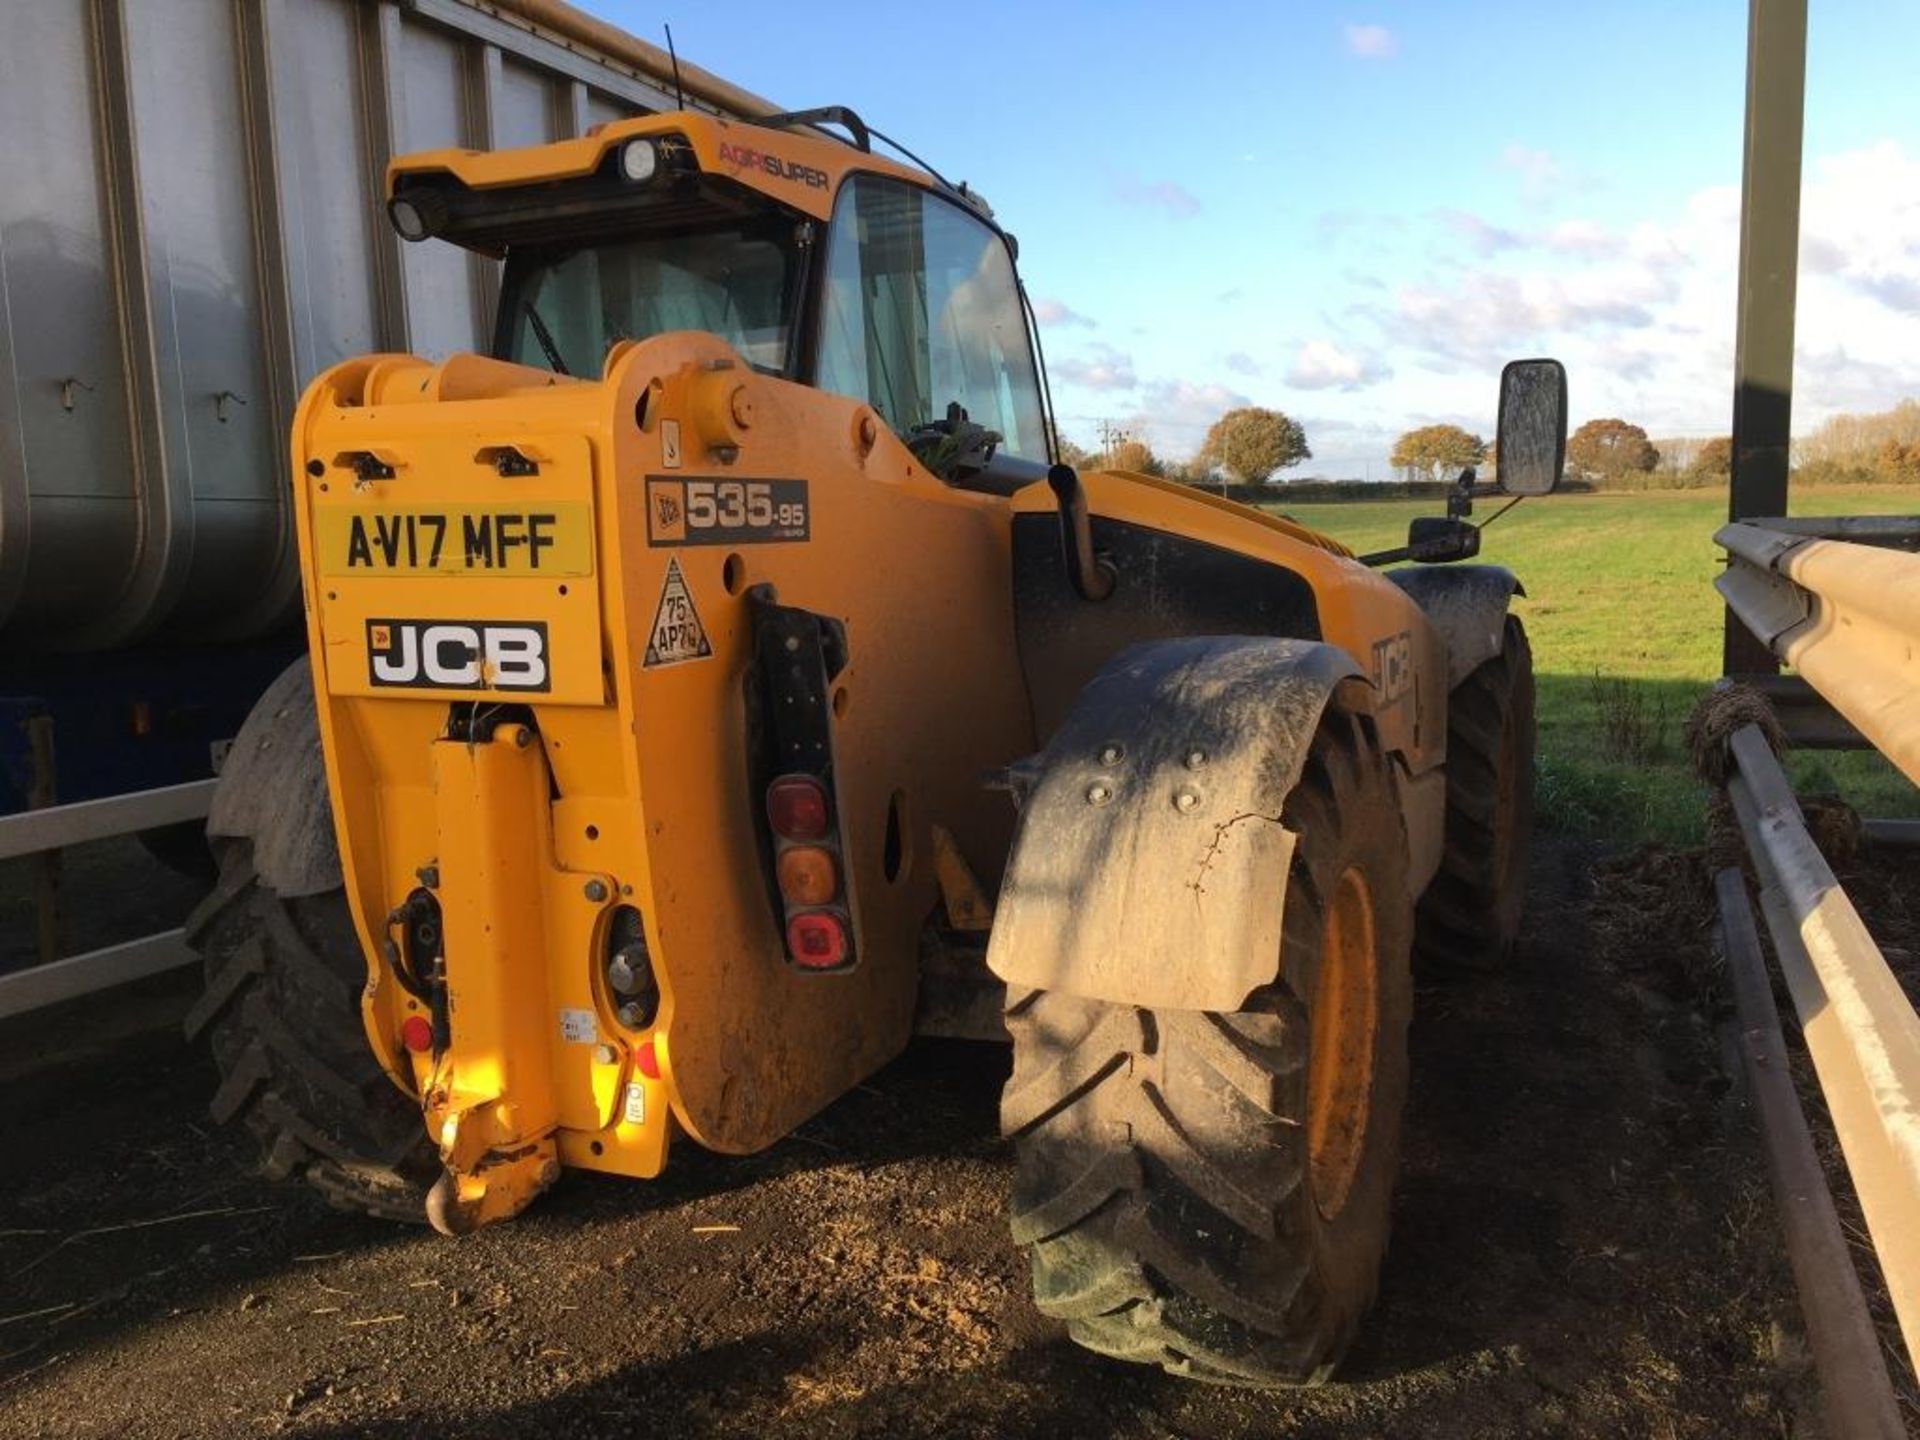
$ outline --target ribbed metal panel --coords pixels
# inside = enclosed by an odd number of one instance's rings
[[[592,123],[669,103],[649,48],[627,38],[613,58],[592,42],[619,38],[549,0],[13,0],[0,49],[0,417],[0,651],[110,649],[143,642],[241,639],[291,622],[298,600],[284,461],[286,424],[300,386],[321,369],[355,353],[395,348],[434,357],[484,346],[497,281],[492,264],[440,246],[401,247],[380,215],[381,176],[392,153],[448,145],[496,148],[563,138]],[[695,101],[711,106],[743,98],[693,70]]]

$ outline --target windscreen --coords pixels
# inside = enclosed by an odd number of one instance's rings
[[[516,249],[509,257],[502,298],[505,359],[597,378],[607,350],[616,342],[684,330],[706,331],[723,339],[759,370],[784,374],[788,367],[792,292],[798,281],[790,227],[729,227],[658,236],[635,236],[583,246]]]
[[[977,218],[942,198],[882,177],[861,175],[842,187],[829,238],[817,380],[820,388],[868,402],[903,436],[922,423],[942,419],[950,402],[960,403],[973,421],[1001,434],[1003,453],[1035,460],[1046,459],[1038,383],[1007,242]]]

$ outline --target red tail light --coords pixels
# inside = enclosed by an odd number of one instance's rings
[[[767,791],[767,806],[769,821],[775,834],[787,841],[811,841],[821,839],[828,833],[829,810],[826,792],[820,781],[808,775],[787,775],[774,780]]]
[[[808,969],[833,969],[844,963],[848,947],[844,925],[838,916],[829,912],[808,912],[792,916],[788,921],[786,935],[789,953],[795,964]]]
[[[426,1053],[432,1047],[432,1025],[423,1015],[409,1015],[402,1023],[401,1030],[402,1042],[408,1050],[417,1053]]]

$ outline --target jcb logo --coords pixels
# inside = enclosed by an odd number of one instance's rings
[[[371,620],[367,622],[369,681],[373,686],[545,692],[550,689],[546,625],[541,622],[504,623],[447,621]]]
[[[656,516],[655,533],[668,534],[679,534],[684,532],[683,510],[680,497],[663,488],[654,494]]]
[[[1378,641],[1373,645],[1374,679],[1382,703],[1394,703],[1412,690],[1413,671],[1410,632],[1402,632],[1389,638]]]

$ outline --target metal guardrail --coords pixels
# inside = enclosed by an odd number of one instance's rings
[[[52,1005],[195,963],[200,956],[187,945],[183,929],[174,929],[131,941],[94,950],[0,977],[0,1020],[36,1011]]]
[[[206,818],[217,781],[205,780],[101,799],[39,809],[0,817],[0,860],[55,851],[66,846]],[[0,976],[0,1021],[55,1004],[193,963],[197,957],[187,945],[182,930],[175,929],[47,962]]]
[[[21,812],[0,817],[0,860],[207,817],[217,780],[207,779],[127,794]]]
[[[1780,1023],[1744,879],[1737,868],[1727,868],[1714,877],[1722,944],[1736,1001],[1742,1056],[1768,1156],[1769,1169],[1833,1433],[1843,1439],[1898,1440],[1905,1432],[1862,1288],[1794,1084]]]
[[[1840,520],[1758,520],[1726,524],[1713,537],[1728,553],[1730,564],[1715,585],[1735,615],[1871,743],[1920,784],[1920,570],[1920,557],[1909,549],[1920,537],[1920,522],[1908,517],[1851,517]]]
[[[1815,844],[1781,767],[1759,730],[1749,725],[1730,742],[1735,764],[1727,789],[1761,884],[1760,905],[1911,1355],[1920,1369],[1920,1020],[1861,919]]]
[[[1813,839],[1782,766],[1759,727],[1747,724],[1728,737],[1726,788],[1760,887],[1760,909],[1843,1153],[1909,1354],[1920,1371],[1920,1017]],[[1920,520],[1859,516],[1844,520],[1762,520],[1728,524],[1714,538],[1729,554],[1729,567],[1715,584],[1733,613],[1849,724],[1920,784],[1920,553]],[[1735,963],[1744,887],[1722,885],[1720,898],[1730,964]],[[1912,843],[1914,822],[1869,821],[1875,843]],[[1800,1289],[1812,1330],[1817,1302],[1803,1278]],[[1821,1364],[1824,1389],[1843,1383]],[[1781,1191],[1783,1215],[1802,1197]],[[1840,1433],[1879,1433],[1870,1421]],[[1806,1229],[1797,1240],[1789,1220],[1790,1245],[1807,1245]],[[1789,1141],[1769,1133],[1770,1152]],[[1777,1179],[1783,1159],[1773,1153]]]

